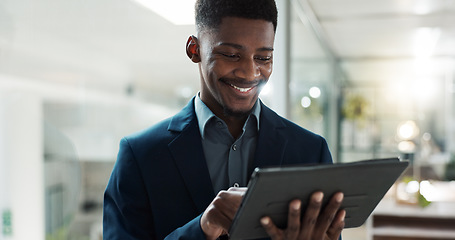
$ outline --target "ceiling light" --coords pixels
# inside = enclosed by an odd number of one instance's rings
[[[419,0],[421,1],[414,1],[412,2],[413,6],[414,13],[418,14],[419,15],[425,15],[430,13],[432,9],[432,6],[434,6],[434,5],[430,5],[431,1],[423,0]]]
[[[194,24],[194,10],[195,0],[165,0],[167,1],[159,0],[132,0],[138,3],[161,16],[176,25],[190,25]]]

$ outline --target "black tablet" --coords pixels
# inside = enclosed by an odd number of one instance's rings
[[[249,239],[262,238],[268,236],[260,223],[260,217],[269,216],[278,227],[285,228],[287,223],[288,205],[293,199],[301,199],[304,209],[312,193],[321,190],[324,194],[323,205],[327,203],[331,196],[337,192],[344,192],[344,198],[341,208],[346,210],[345,228],[352,228],[362,225],[389,189],[408,166],[408,162],[401,161],[397,158],[389,159],[369,160],[357,162],[325,165],[302,166],[255,169],[242,202],[229,231],[230,239]]]

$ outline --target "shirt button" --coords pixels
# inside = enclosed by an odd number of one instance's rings
[[[235,143],[233,146],[232,144],[232,150],[235,151],[237,150],[237,147]]]

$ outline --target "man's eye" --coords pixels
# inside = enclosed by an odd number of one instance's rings
[[[236,58],[239,56],[235,54],[221,53],[221,55],[225,56],[223,57],[232,58]]]
[[[269,56],[265,57],[256,57],[257,60],[264,61],[269,61],[273,58]]]

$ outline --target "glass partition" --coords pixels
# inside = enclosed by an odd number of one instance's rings
[[[311,21],[311,10],[305,5],[303,1],[292,1],[290,15],[291,20],[290,39],[291,48],[290,55],[290,94],[289,98],[290,108],[290,119],[305,128],[323,136],[327,139],[330,148],[335,161],[338,160],[338,109],[339,83],[343,76],[339,70],[338,63],[334,56],[317,34],[317,28]]]

